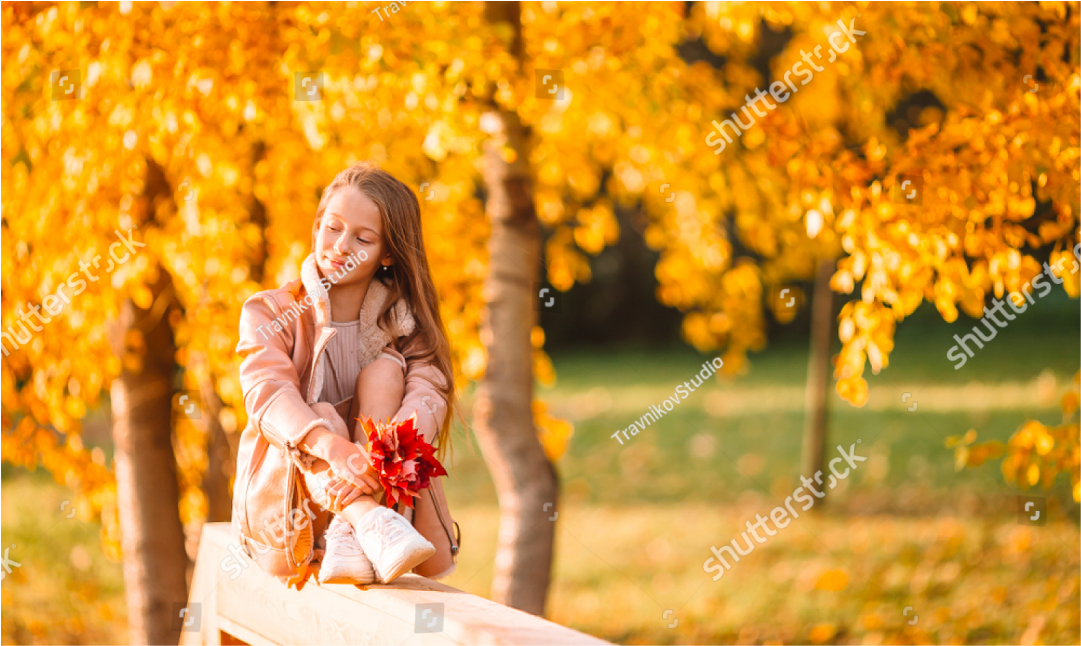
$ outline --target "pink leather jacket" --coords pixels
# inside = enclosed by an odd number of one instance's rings
[[[233,499],[232,525],[244,552],[270,574],[280,577],[287,584],[301,588],[312,573],[312,558],[316,556],[315,539],[325,530],[330,514],[310,502],[299,469],[310,469],[315,459],[297,447],[311,429],[331,424],[312,410],[322,393],[326,343],[337,333],[330,325],[330,304],[326,289],[330,283],[320,276],[312,255],[303,262],[301,278],[251,296],[242,307],[237,351],[243,358],[239,376],[249,421],[240,439]],[[360,315],[364,344],[360,350],[362,367],[387,351],[406,365],[405,392],[398,420],[416,414],[418,428],[431,443],[447,412],[447,402],[434,385],[445,383],[434,365],[404,360],[402,353],[388,346],[412,331],[414,324],[409,307],[400,300],[393,309],[398,329],[387,333],[375,323],[389,290],[379,280],[373,280],[362,304]],[[436,554],[413,571],[424,576],[444,576],[453,570],[460,541],[438,477],[416,502],[412,523],[437,549]],[[349,414],[349,400],[336,408],[342,420]]]

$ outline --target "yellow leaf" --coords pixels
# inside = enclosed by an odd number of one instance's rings
[[[848,587],[848,574],[843,570],[837,569],[833,569],[822,574],[815,585],[815,589],[830,591],[841,591]]]
[[[812,627],[808,634],[808,639],[815,644],[821,644],[830,641],[836,634],[836,628],[833,624],[821,623]]]

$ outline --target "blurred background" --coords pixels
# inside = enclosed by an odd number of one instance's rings
[[[1081,323],[1077,251],[1081,145],[1081,8],[1078,3],[262,3],[5,3],[3,11],[3,644],[168,643],[170,603],[184,600],[202,523],[228,520],[236,441],[246,422],[235,353],[239,307],[251,293],[294,279],[310,246],[310,226],[322,189],[350,163],[371,160],[416,190],[462,391],[445,489],[464,538],[452,587],[514,605],[614,643],[1077,643],[1081,637],[1081,489],[1078,417]],[[702,563],[847,446],[868,460],[810,510],[714,581]],[[725,367],[660,419],[621,443],[613,438],[717,357]],[[786,100],[743,108],[818,47],[815,73]],[[1012,293],[1037,295],[1003,327],[981,317]],[[947,352],[973,328],[996,335],[957,368]],[[529,437],[535,461],[515,465],[493,428]],[[535,465],[536,491],[514,490],[490,474]],[[519,391],[488,371],[498,356],[532,376]],[[172,587],[132,573],[149,562],[177,572]],[[717,123],[733,118],[751,125],[720,147]],[[508,569],[500,552],[524,557],[534,569]],[[516,400],[529,424],[511,410],[476,403]],[[1044,511],[1039,523],[1020,511],[1027,500]],[[539,549],[522,541],[523,529],[545,537]],[[501,513],[516,518],[519,533],[500,528]]]

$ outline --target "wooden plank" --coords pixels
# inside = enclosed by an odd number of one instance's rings
[[[239,625],[224,617],[218,617],[219,635],[225,635],[225,637],[231,637],[234,643],[241,643],[250,646],[280,646],[275,642],[260,634],[245,627]],[[222,639],[223,645],[226,639]]]
[[[228,551],[228,546],[235,543],[229,523],[212,523],[204,526],[197,570],[214,571],[216,578],[214,607],[203,606],[204,616],[213,613],[221,617],[221,625],[248,631],[253,639],[261,638],[283,646],[306,644],[387,644],[604,644],[608,642],[416,575],[407,574],[386,586],[318,585],[313,577],[301,592],[290,589],[242,555],[242,574],[229,577],[219,565],[226,555],[235,555],[239,550]],[[247,642],[244,637],[223,627],[225,631]],[[213,563],[211,568],[205,564],[204,556]]]
[[[198,631],[180,631],[179,646],[188,646],[200,644],[220,646],[221,642],[217,626],[218,620],[216,611],[217,587],[218,577],[222,574],[218,570],[220,546],[219,542],[201,540],[189,590],[188,607],[193,609],[198,603],[200,622]],[[220,523],[226,526],[226,532],[228,532],[228,523]],[[209,534],[204,532],[203,538]],[[214,536],[212,531],[209,535]]]

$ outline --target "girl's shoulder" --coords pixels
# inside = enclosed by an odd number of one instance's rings
[[[246,308],[257,303],[269,305],[276,310],[284,310],[305,299],[305,292],[301,279],[294,279],[277,288],[258,291],[246,299],[242,307]]]

